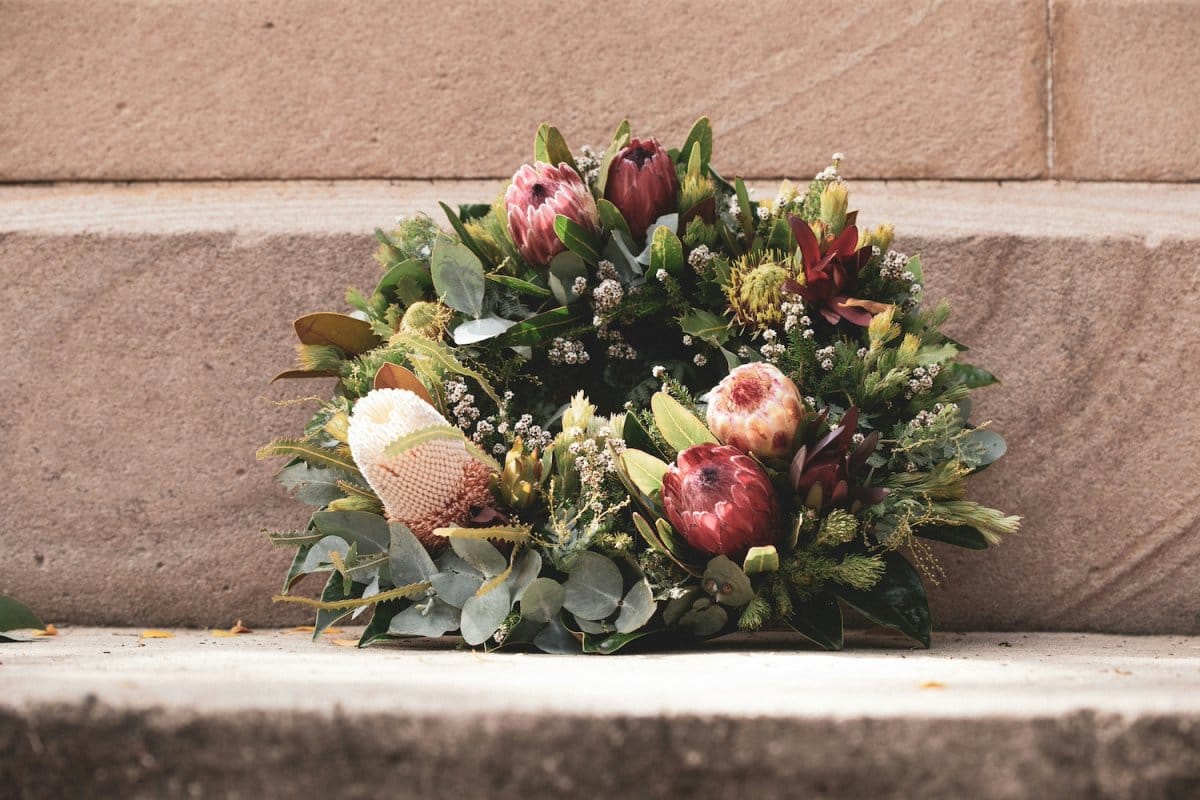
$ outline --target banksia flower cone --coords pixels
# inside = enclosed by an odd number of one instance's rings
[[[383,502],[387,519],[405,524],[428,550],[434,551],[444,545],[444,541],[432,535],[436,528],[462,525],[470,519],[474,510],[490,502],[490,471],[470,454],[460,439],[434,439],[390,457],[384,455],[384,450],[398,439],[429,427],[452,427],[439,412],[410,390],[386,388],[373,390],[356,402],[350,418],[348,438],[352,457],[370,486]]]
[[[667,519],[693,548],[712,555],[725,555],[739,561],[751,547],[775,544],[778,537],[780,512],[773,485],[763,469],[751,458],[733,447],[711,444],[701,444],[682,451],[663,477],[662,498]]]
[[[565,246],[555,232],[554,223],[558,215],[564,216],[593,232],[600,232],[599,215],[595,201],[582,179],[573,169],[565,164],[554,166],[539,162],[532,165],[523,165],[514,175],[505,197],[509,233],[521,256],[532,265],[546,267],[556,254],[565,251]]]
[[[725,444],[765,459],[785,459],[792,455],[795,434],[803,418],[804,412],[800,394],[794,383],[775,366],[760,361],[736,367],[712,390],[707,411],[707,423],[710,430]]]
[[[638,243],[643,243],[647,229],[659,217],[677,210],[679,184],[674,165],[666,151],[653,139],[632,139],[630,144],[617,153],[610,165],[605,187],[605,197],[620,210]]]

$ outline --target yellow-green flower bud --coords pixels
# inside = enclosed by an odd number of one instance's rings
[[[535,498],[536,490],[541,478],[542,466],[538,452],[526,453],[522,441],[518,436],[505,458],[505,464],[497,483],[497,490],[502,500],[512,508],[521,509],[529,507]]]
[[[400,325],[400,332],[418,335],[431,340],[437,341],[442,339],[446,333],[448,325],[453,316],[453,310],[438,301],[430,302],[420,301],[410,305],[405,312]]]
[[[868,231],[865,230],[860,233],[859,248],[872,246],[878,247],[881,252],[886,253],[891,247],[894,236],[894,225],[889,223],[877,226],[874,230]]]
[[[342,411],[338,411],[328,419],[324,426],[324,431],[332,437],[343,444],[348,443],[349,421],[349,415]]]
[[[832,235],[838,235],[842,230],[845,224],[848,206],[848,193],[845,185],[838,180],[827,185],[821,195],[820,208],[820,219]]]

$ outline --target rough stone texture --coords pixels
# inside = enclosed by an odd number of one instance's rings
[[[1052,0],[1053,36],[1053,83],[1054,175],[1068,179],[1200,180],[1200,95],[1195,90],[1200,71],[1200,11],[1192,0],[1153,2],[1146,0]]]
[[[75,629],[51,641],[4,647],[0,704],[0,783],[21,798],[76,796],[169,797],[377,797],[382,786],[398,797],[741,796],[771,798],[814,797],[1020,797],[1185,798],[1200,792],[1200,643],[1188,638],[973,634],[947,637],[935,652],[913,652],[885,640],[855,636],[842,654],[787,650],[790,640],[768,639],[752,651],[743,640],[710,654],[656,654],[606,659],[455,652],[440,647],[389,647],[357,652],[271,631],[225,640],[194,632],[169,640],[138,640],[136,632]]]
[[[256,445],[298,427],[308,409],[272,407],[266,400],[326,389],[325,385],[267,387],[265,379],[290,361],[290,319],[306,311],[340,307],[343,284],[368,285],[376,274],[366,231],[399,209],[432,208],[434,197],[467,198],[486,184],[361,184],[348,185],[0,188],[0,303],[9,411],[0,417],[0,467],[10,480],[1,506],[9,557],[0,561],[0,592],[17,593],[53,620],[83,623],[228,625],[238,616],[257,624],[300,622],[304,614],[268,603],[288,556],[270,549],[256,531],[303,523],[303,511],[270,482],[271,467],[253,462]],[[925,253],[929,297],[947,296],[958,308],[949,330],[972,346],[971,360],[1000,374],[1005,384],[978,393],[976,419],[991,419],[1010,441],[1009,456],[974,481],[974,496],[1026,517],[1025,530],[986,555],[938,549],[947,573],[945,588],[932,590],[936,623],[943,629],[1069,629],[1126,632],[1200,633],[1200,491],[1189,481],[1200,442],[1200,350],[1193,311],[1200,300],[1200,187],[1060,185],[865,184],[854,189],[864,223],[892,218],[900,224],[899,248]]]
[[[849,153],[848,174],[881,177],[1033,177],[1045,175],[1046,40],[1044,0],[964,0],[957,2],[874,0],[855,4],[766,0],[753,7],[703,0],[681,12],[630,0],[585,7],[540,0],[497,3],[363,2],[337,7],[319,0],[174,0],[0,0],[0,180],[507,176],[529,154],[536,125],[550,118],[574,142],[604,146],[622,115],[632,115],[637,128],[678,144],[696,116],[713,114],[722,169],[752,175],[813,174],[836,149]]]

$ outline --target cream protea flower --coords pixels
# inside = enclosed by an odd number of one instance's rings
[[[467,451],[463,441],[451,438],[430,440],[389,458],[383,451],[397,439],[430,427],[453,428],[439,412],[410,390],[388,388],[373,390],[356,402],[350,418],[348,441],[353,459],[369,484],[383,502],[387,518],[405,524],[429,550],[439,547],[445,542],[431,534],[436,528],[463,525],[472,515],[472,510],[490,502],[490,470]]]
[[[785,459],[792,455],[795,434],[804,414],[802,401],[796,385],[776,367],[768,363],[756,362],[735,367],[711,392],[707,413],[707,426],[723,443],[763,458]]]

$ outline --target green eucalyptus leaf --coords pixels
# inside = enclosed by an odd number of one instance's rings
[[[456,327],[453,332],[453,338],[456,345],[469,345],[497,337],[504,333],[518,323],[514,321],[501,318],[495,315],[488,315],[477,319],[466,321]]]
[[[393,616],[389,622],[388,631],[390,635],[405,636],[439,637],[460,627],[461,611],[433,596],[419,602],[414,603]]]
[[[987,429],[974,429],[964,437],[963,442],[972,446],[978,454],[972,462],[977,470],[989,465],[1003,456],[1006,451],[1006,443],[1003,437],[999,434]]]
[[[568,305],[580,299],[580,295],[575,292],[574,285],[577,278],[586,278],[589,273],[588,265],[579,255],[570,251],[565,251],[556,255],[551,261],[548,268],[548,282],[550,286],[550,290],[556,300],[563,305]]]
[[[619,613],[615,623],[617,631],[624,634],[632,633],[647,624],[654,615],[657,608],[650,585],[644,577],[635,583],[622,600]]]
[[[520,610],[523,618],[548,623],[555,619],[562,608],[566,597],[566,592],[562,585],[550,578],[539,577],[527,587],[520,601]]]
[[[791,628],[822,648],[833,651],[841,650],[843,645],[843,622],[841,610],[836,597],[831,594],[823,592],[795,605],[793,614],[784,621]]]
[[[703,600],[699,600],[679,618],[678,625],[695,636],[703,638],[715,635],[723,630],[728,622],[728,614],[722,606]]]
[[[525,549],[517,556],[510,574],[505,583],[510,592],[513,602],[521,600],[526,590],[541,573],[542,563],[542,557],[536,549]]]
[[[330,554],[335,552],[344,559],[348,555],[351,545],[343,538],[336,536],[325,536],[307,550],[304,561],[300,566],[298,574],[303,575],[321,571],[327,571],[332,568],[332,558]]]
[[[623,582],[620,571],[612,560],[596,552],[584,551],[578,553],[570,565],[568,578],[564,585],[565,593],[564,608],[580,617],[590,620],[604,619],[615,611],[623,597]]]
[[[737,608],[747,605],[754,597],[754,591],[749,576],[726,556],[721,555],[709,560],[702,577],[702,587],[721,605]]]
[[[450,605],[461,610],[470,598],[476,595],[483,583],[483,578],[474,572],[461,572],[450,570],[436,573],[430,579],[433,588],[439,598]]]
[[[396,586],[405,586],[431,580],[439,571],[424,547],[407,526],[397,522],[393,522],[388,525],[389,533],[389,563],[392,580]]]
[[[464,640],[468,645],[476,646],[484,643],[493,635],[510,612],[512,604],[510,594],[506,586],[502,585],[482,595],[476,595],[468,599],[462,609],[460,628]]]
[[[444,237],[438,239],[434,247],[430,263],[431,274],[435,291],[446,305],[475,319],[481,316],[486,284],[482,263],[472,250],[462,243]]]
[[[558,614],[533,638],[533,644],[545,653],[571,655],[580,653],[580,641],[566,627],[562,622]]]
[[[456,537],[450,540],[451,547],[457,555],[486,577],[491,578],[499,575],[507,569],[508,561],[491,542],[484,540],[461,538]]]
[[[919,574],[903,556],[893,551],[883,553],[886,570],[883,576],[871,589],[864,591],[840,584],[834,585],[834,591],[850,606],[873,622],[897,630],[922,644],[926,649],[930,646],[932,625],[926,594]]]

